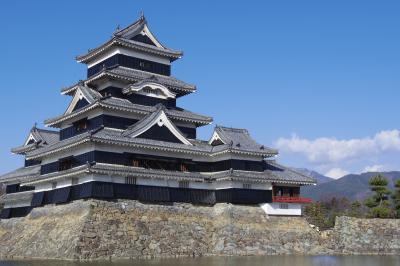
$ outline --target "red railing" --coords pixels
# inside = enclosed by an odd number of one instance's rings
[[[288,203],[311,203],[312,201],[312,199],[311,198],[307,198],[295,196],[292,197],[288,196],[274,196],[273,198],[273,202]]]

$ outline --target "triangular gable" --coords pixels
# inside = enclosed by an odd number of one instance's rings
[[[74,111],[78,109],[80,109],[94,102],[97,98],[102,96],[99,93],[94,91],[89,88],[81,86],[79,86],[76,90],[74,96],[67,109],[65,113],[65,114],[69,114]]]
[[[129,136],[133,138],[143,138],[159,140],[164,141],[182,143],[188,145],[193,145],[180,131],[170,120],[164,112],[163,108],[159,108],[156,112],[146,117],[140,121],[136,123],[133,127],[126,130],[123,135],[125,136]]]
[[[32,144],[38,141],[39,140],[35,139],[34,135],[31,133],[30,133],[24,144],[24,146]]]
[[[27,138],[25,142],[24,141],[24,146],[26,146],[35,143],[42,142],[43,140],[39,133],[38,132],[38,128],[37,130],[36,123],[31,129]]]
[[[142,138],[156,140],[170,142],[178,143],[182,143],[182,141],[178,138],[165,126],[160,126],[156,124],[149,128],[148,130],[137,136],[137,138]]]
[[[89,104],[89,100],[85,97],[80,88],[78,88],[75,93],[73,98],[68,107],[65,113],[65,114],[69,114],[76,110],[85,106]]]
[[[143,43],[155,46],[157,47],[157,46],[144,32],[140,32],[142,33],[138,34],[135,36],[129,39],[132,40]]]
[[[152,33],[149,28],[148,28],[146,19],[145,19],[143,15],[139,20],[125,28],[121,30],[120,30],[114,34],[115,36],[120,37],[127,39],[133,40],[161,48],[165,48],[157,39]]]
[[[214,132],[210,140],[209,139],[209,144],[213,146],[216,146],[226,144],[225,142],[224,144],[224,142],[216,131],[214,131]]]

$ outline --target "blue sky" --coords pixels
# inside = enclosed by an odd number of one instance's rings
[[[248,128],[258,142],[281,149],[279,161],[288,165],[313,169],[336,177],[349,172],[357,173],[366,170],[400,170],[400,135],[399,131],[400,65],[400,1],[153,1],[106,1],[25,1],[15,0],[2,3],[0,20],[2,61],[0,65],[2,97],[0,107],[2,125],[0,148],[0,173],[19,167],[23,159],[9,153],[10,148],[22,144],[34,122],[42,125],[42,120],[62,114],[70,99],[59,94],[60,89],[85,78],[85,66],[75,62],[74,57],[106,41],[118,25],[124,26],[136,20],[140,11],[144,11],[151,29],[163,43],[172,48],[184,50],[185,56],[173,64],[173,75],[199,87],[197,92],[180,100],[180,106],[201,113],[214,116],[216,124]],[[213,126],[200,129],[200,138],[209,138]]]

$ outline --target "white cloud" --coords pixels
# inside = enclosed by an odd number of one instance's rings
[[[362,172],[364,173],[367,172],[380,172],[389,171],[389,168],[384,165],[378,164],[376,165],[366,166],[363,170]]]
[[[291,138],[279,138],[276,143],[277,148],[284,152],[303,154],[311,163],[326,164],[336,163],[355,158],[366,157],[373,155],[377,155],[384,152],[391,151],[400,151],[400,130],[390,130],[388,131],[382,131],[374,135],[376,136],[357,139],[339,140],[335,138],[327,138],[325,137],[312,140],[301,138],[294,134]]]
[[[349,172],[340,168],[334,168],[330,170],[326,173],[325,172],[325,176],[332,177],[330,178],[338,179],[348,174],[349,174]]]

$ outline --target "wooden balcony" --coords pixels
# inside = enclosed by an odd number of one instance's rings
[[[312,199],[311,198],[307,198],[296,196],[273,196],[273,202],[282,203],[311,203],[312,201]]]

